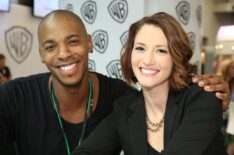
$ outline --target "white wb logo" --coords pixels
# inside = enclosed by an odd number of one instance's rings
[[[176,7],[176,12],[179,19],[184,25],[187,25],[189,21],[190,17],[190,13],[191,9],[190,10],[190,5],[189,3],[185,1],[181,1],[181,3],[180,1]]]
[[[118,60],[112,60],[106,67],[107,72],[110,77],[114,78],[123,79],[122,71],[121,68],[120,61]]]
[[[120,23],[123,23],[125,20],[127,16],[128,12],[128,8],[127,1],[123,0],[115,0],[111,2],[108,7],[108,10],[110,14],[113,19]]]
[[[81,8],[81,13],[83,17],[83,19],[87,22],[91,24],[94,23],[96,17],[97,11],[97,7],[95,2],[93,1],[88,1],[84,3]]]
[[[18,63],[20,63],[24,61],[26,59],[30,52],[32,47],[32,33],[27,30],[26,28],[19,26],[16,26],[12,27],[5,32],[5,40],[8,51],[13,59]]]
[[[65,9],[69,11],[73,12],[74,9],[72,4],[68,3],[67,5],[66,3]]]
[[[94,44],[94,49],[98,52],[102,54],[105,52],[108,45],[108,35],[106,31],[100,30],[95,31],[92,35],[92,40]]]
[[[189,32],[188,35],[189,40],[190,44],[191,47],[193,51],[194,51],[196,43],[196,37],[195,33],[191,32]]]
[[[198,25],[200,28],[201,26],[202,18],[201,20],[202,16],[202,10],[201,5],[198,5],[196,9],[196,14]]]
[[[120,37],[121,44],[124,45],[125,45],[128,39],[128,31],[125,31]]]
[[[96,68],[95,66],[95,62],[94,61],[89,59],[88,62],[88,70],[92,72],[95,72],[96,71],[95,67]]]

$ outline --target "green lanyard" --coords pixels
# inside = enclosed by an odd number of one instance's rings
[[[51,81],[50,90],[51,98],[52,96],[53,105],[55,109],[59,123],[61,129],[64,137],[66,147],[67,151],[67,154],[70,155],[71,153],[68,140],[66,133],[65,133],[63,125],[59,111],[57,98],[56,97],[54,90],[53,81]],[[84,118],[83,126],[82,127],[81,136],[79,140],[78,145],[80,145],[82,143],[85,133],[87,121],[87,118],[90,111],[92,95],[93,90],[92,85],[92,81],[89,77],[88,81],[89,79],[89,95],[88,102],[86,106],[86,112]]]

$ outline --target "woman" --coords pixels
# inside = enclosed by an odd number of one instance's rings
[[[131,25],[125,50],[121,57],[121,65],[126,82],[131,85],[138,81],[141,87],[142,91],[136,94],[127,96],[117,100],[112,114],[104,120],[90,136],[83,143],[73,154],[81,154],[112,155],[117,153],[122,149],[126,155],[156,155],[161,154],[172,155],[221,155],[225,154],[221,137],[220,130],[222,119],[222,106],[220,100],[216,98],[214,93],[208,93],[192,83],[191,77],[195,72],[195,66],[189,63],[192,53],[187,35],[178,22],[171,16],[165,13],[161,12],[142,19]]]

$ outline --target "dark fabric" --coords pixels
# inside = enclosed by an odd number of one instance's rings
[[[196,85],[192,85],[177,93],[170,92],[167,101],[164,126],[164,150],[159,154],[166,155],[226,155],[223,144],[223,140],[221,136],[220,130],[222,122],[222,105],[220,100],[215,97],[215,93],[209,93],[204,91],[203,89]],[[148,155],[146,124],[146,117],[144,101],[142,93],[137,93],[137,94],[124,97],[116,101],[114,106],[114,110],[111,115],[104,119],[91,135],[85,140],[79,148],[74,151],[73,155],[111,155],[122,148],[125,154],[126,155]]]
[[[3,146],[0,146],[0,155],[16,155],[17,153],[17,152],[16,148],[15,143],[9,143],[11,144],[7,144]]]
[[[13,80],[0,86],[0,146],[12,142],[16,140],[18,145],[18,150],[20,155],[66,155],[66,149],[63,136],[59,125],[58,120],[49,95],[48,84],[50,73],[44,73],[23,78]],[[88,120],[87,125],[86,136],[90,134],[90,133],[102,119],[112,111],[112,106],[114,100],[132,91],[123,81],[109,78],[100,74],[97,74],[100,86],[99,95],[97,106],[91,117]],[[78,141],[80,134],[80,124],[71,124],[68,122],[64,122],[65,130],[73,151]]]
[[[148,143],[148,147],[147,145],[148,149],[148,155],[160,155],[160,153],[156,150]]]
[[[11,75],[11,73],[8,67],[6,66],[2,69],[0,69],[0,76],[3,76],[9,78]]]

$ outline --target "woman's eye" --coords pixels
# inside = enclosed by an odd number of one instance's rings
[[[168,51],[163,49],[159,49],[158,48],[157,53],[168,53]]]
[[[135,50],[138,51],[143,51],[145,49],[142,47],[135,47]]]

